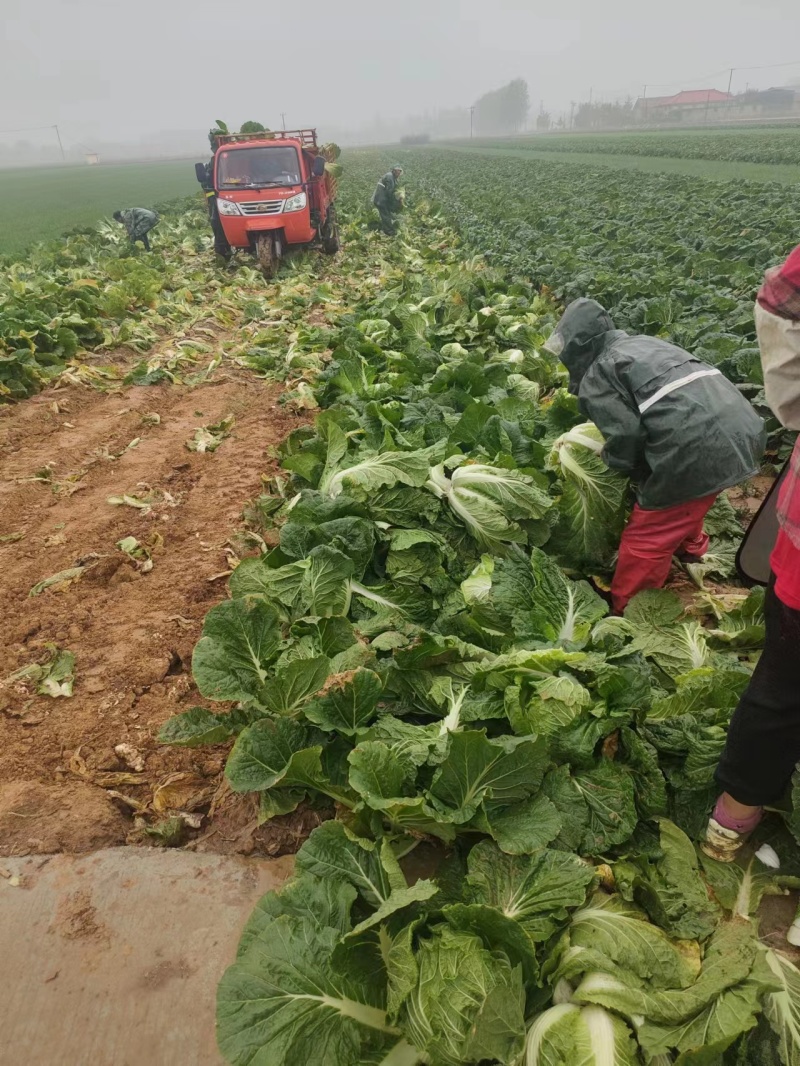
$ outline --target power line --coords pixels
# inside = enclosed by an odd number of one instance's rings
[[[800,60],[783,63],[760,66],[738,66],[732,69],[739,70],[757,70],[783,68],[789,66],[796,66],[800,65]]]
[[[0,134],[13,133],[28,132],[45,130],[58,128],[55,125],[51,124],[46,126],[36,127],[25,127],[16,129],[0,130]]]
[[[761,70],[782,69],[794,66],[800,66],[800,60],[781,63],[751,66],[744,65],[730,66],[699,76],[684,77],[663,83],[647,82],[648,89],[668,88],[673,86],[706,81],[722,75],[729,75],[731,71],[736,72]],[[602,89],[596,93],[598,99],[606,97],[617,97],[621,95],[632,95],[632,90],[637,89],[637,83],[631,82],[625,86],[615,89]]]

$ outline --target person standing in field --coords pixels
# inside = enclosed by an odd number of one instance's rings
[[[714,777],[722,790],[708,824],[703,850],[717,860],[732,862],[762,818],[764,806],[773,804],[783,796],[800,756],[800,441],[798,437],[778,500],[779,533],[770,559],[772,572],[765,598],[766,637],[764,650],[732,717],[725,746]],[[764,375],[767,402],[781,423],[789,429],[800,430],[800,246],[796,247],[783,265],[768,272],[757,298],[755,317]]]
[[[382,232],[393,237],[396,233],[396,227],[393,215],[398,213],[401,208],[401,201],[398,195],[398,181],[404,170],[397,164],[379,180],[372,201],[379,213]]]
[[[597,426],[607,441],[601,454],[608,466],[632,478],[638,497],[621,539],[618,561],[611,587],[612,608],[620,614],[632,597],[641,590],[662,587],[669,575],[673,554],[687,562],[701,559],[710,544],[702,523],[720,492],[758,473],[766,439],[763,422],[742,394],[717,370],[667,341],[617,330],[608,312],[597,301],[581,298],[571,303],[545,346],[569,369],[569,391],[578,397],[580,411]]]
[[[141,240],[146,251],[150,251],[150,246],[148,234],[158,223],[159,217],[156,212],[142,208],[130,208],[114,212],[113,218],[125,226],[130,240],[133,244]]]

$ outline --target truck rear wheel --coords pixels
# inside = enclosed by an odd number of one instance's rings
[[[256,238],[256,254],[263,276],[268,280],[275,276],[280,262],[281,255],[280,236],[267,231]]]
[[[325,223],[321,232],[323,252],[332,255],[337,253],[340,249],[340,243],[338,222],[336,216],[335,208],[331,205],[329,208]]]

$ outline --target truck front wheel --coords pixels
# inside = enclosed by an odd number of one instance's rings
[[[266,280],[272,279],[276,274],[280,261],[281,255],[280,236],[270,232],[266,232],[259,235],[256,239],[256,255],[262,272]]]

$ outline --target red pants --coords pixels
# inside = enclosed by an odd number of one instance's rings
[[[663,587],[669,574],[673,555],[682,552],[700,558],[706,551],[710,541],[703,529],[704,518],[716,499],[717,493],[661,510],[644,510],[636,503],[621,539],[618,562],[611,587],[613,610],[621,612],[633,596],[644,589]]]

